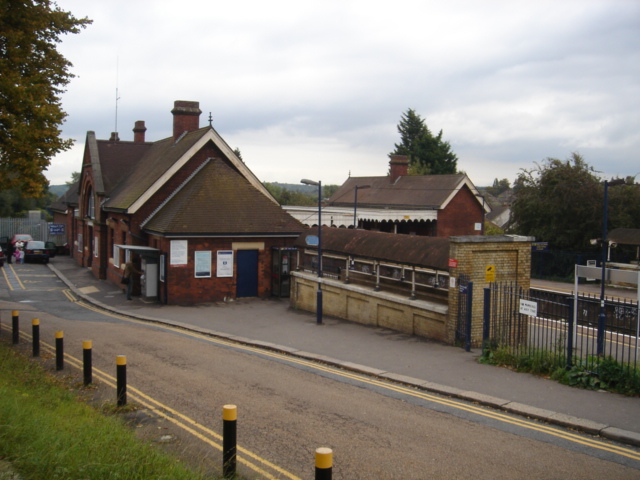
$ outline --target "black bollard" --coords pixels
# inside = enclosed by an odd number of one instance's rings
[[[32,321],[32,330],[33,352],[33,357],[39,357],[40,353],[40,333],[39,329],[40,323],[39,319],[35,318]]]
[[[55,333],[56,357],[56,370],[60,371],[64,369],[64,335],[63,331],[59,331]]]
[[[116,358],[117,370],[117,406],[120,407],[127,405],[127,387],[126,364],[126,356],[122,355],[118,355]]]
[[[92,341],[88,340],[83,341],[83,369],[84,385],[86,386],[92,383]]]
[[[223,478],[227,479],[235,477],[236,471],[236,447],[237,439],[236,435],[237,427],[237,407],[234,405],[225,405],[223,408]]]
[[[12,343],[14,344],[18,344],[19,342],[19,311],[15,310],[13,311],[12,312]]]

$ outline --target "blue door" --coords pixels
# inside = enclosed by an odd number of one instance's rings
[[[237,297],[254,297],[258,295],[258,250],[237,250]]]

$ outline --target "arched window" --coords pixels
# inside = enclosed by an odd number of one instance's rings
[[[86,217],[93,219],[95,219],[95,201],[94,196],[92,190],[93,189],[89,186],[87,189],[87,200]]]

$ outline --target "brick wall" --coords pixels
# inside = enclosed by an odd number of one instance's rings
[[[475,231],[475,223],[482,223],[482,206],[467,186],[464,186],[445,208],[438,212],[437,229],[437,237],[444,237],[470,235],[480,235],[482,231]]]
[[[447,343],[454,343],[457,318],[459,307],[459,297],[458,292],[460,276],[464,274],[473,282],[472,338],[472,346],[480,346],[482,342],[483,300],[484,288],[489,286],[491,278],[491,272],[487,272],[489,266],[495,273],[494,282],[512,282],[526,289],[530,288],[531,250],[532,237],[496,236],[463,236],[450,238],[450,259],[457,263],[457,267],[450,268],[449,272],[455,283],[450,282],[449,295],[449,320],[447,324]]]

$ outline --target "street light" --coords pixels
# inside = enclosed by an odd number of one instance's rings
[[[322,308],[323,304],[321,279],[322,275],[322,238],[321,233],[322,229],[321,212],[322,190],[322,186],[321,181],[315,181],[307,179],[302,179],[300,183],[307,185],[318,186],[318,254],[317,269],[318,279],[317,302],[316,313],[317,318],[316,322],[318,325],[322,324]]]
[[[356,185],[355,188],[354,209],[354,222],[353,220],[354,225],[354,229],[357,229],[357,214],[356,216],[357,209],[358,193],[358,189],[366,189],[372,187],[369,185],[364,185],[360,186]]]

